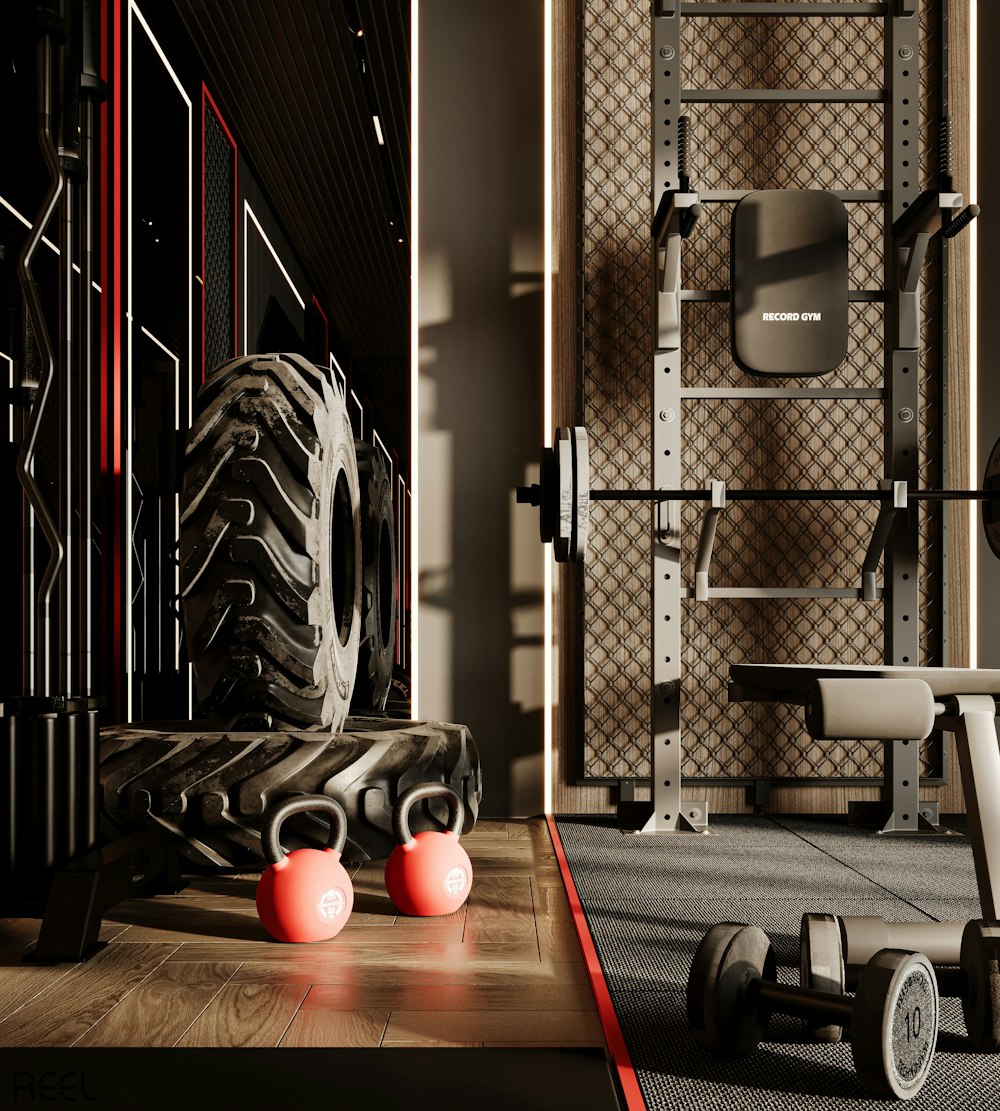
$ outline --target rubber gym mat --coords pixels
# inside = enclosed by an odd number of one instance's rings
[[[556,826],[626,1050],[623,1060],[633,1068],[643,1102],[652,1111],[731,1111],[736,1108],[796,1111],[885,1108],[887,1102],[868,1096],[855,1076],[849,1043],[819,1045],[805,1040],[800,1021],[775,1014],[766,1040],[747,1059],[719,1060],[700,1050],[689,1032],[685,1010],[686,979],[696,946],[707,929],[721,920],[761,925],[774,943],[782,983],[798,982],[798,927],[803,912],[881,915],[900,922],[965,917],[977,891],[970,846],[966,838],[907,839],[883,837],[827,819],[718,816],[711,821],[715,835],[639,836],[618,831],[613,818],[557,817]],[[960,1001],[943,997],[937,1053],[925,1086],[906,1106],[922,1111],[962,1108],[1000,1111],[1000,1063],[996,1056],[967,1052]],[[922,901],[912,897],[918,860]]]

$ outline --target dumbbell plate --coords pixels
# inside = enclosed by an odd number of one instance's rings
[[[982,1052],[1000,1052],[1000,923],[977,920],[968,923],[963,933],[961,952],[961,965],[966,974],[967,980],[963,998],[963,1012],[968,1036],[975,1049]]]
[[[920,1091],[932,1065],[937,1036],[939,1013],[937,985],[932,965],[922,954],[884,948],[868,962],[860,976],[851,1023],[852,1053],[859,1080],[869,1092],[887,1098],[910,1099]]]
[[[570,550],[570,558],[576,562],[584,562],[587,552],[590,512],[590,480],[589,447],[586,429],[581,426],[574,426],[571,431],[571,440],[573,447],[573,494],[575,510]]]
[[[555,472],[558,484],[558,514],[556,530],[553,539],[555,560],[565,562],[573,558],[574,511],[575,501],[574,492],[574,446],[570,428],[558,428],[554,447],[556,467]]]
[[[845,974],[840,927],[836,916],[825,914],[804,914],[802,920],[800,935],[800,983],[802,987],[840,994],[845,992]],[[838,1024],[807,1020],[808,1028],[815,1041],[834,1043],[841,1041],[844,1028]]]
[[[983,517],[983,525],[986,539],[994,555],[1000,559],[1000,501],[984,500],[982,509]],[[994,445],[989,455],[984,475],[982,488],[988,492],[1000,488],[1000,439]]]
[[[692,1034],[699,1045],[713,1054],[727,1056],[744,1056],[750,1053],[766,1035],[771,1015],[770,1009],[756,999],[756,994],[746,989],[750,980],[776,980],[776,962],[769,939],[758,927],[734,923],[722,923],[711,928],[702,939],[693,959],[687,987],[687,1015]]]

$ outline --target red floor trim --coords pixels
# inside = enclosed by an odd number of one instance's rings
[[[596,951],[576,889],[553,815],[545,815],[556,856],[561,871],[576,929],[608,1048],[618,1072],[621,1087],[626,1100],[628,1111],[646,1111],[646,1105],[639,1086]]]

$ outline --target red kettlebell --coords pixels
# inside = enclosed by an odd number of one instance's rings
[[[347,818],[343,807],[334,799],[320,794],[287,798],[267,808],[263,818],[261,833],[262,849],[269,866],[262,875],[257,888],[256,903],[261,922],[272,937],[282,942],[312,942],[330,939],[340,932],[350,915],[354,900],[352,880],[340,861],[347,834]],[[284,855],[279,840],[280,828],[285,819],[298,812],[328,812],[331,817],[329,840],[325,849],[300,848]]]
[[[458,836],[464,822],[464,806],[458,793],[447,784],[427,783],[414,786],[401,795],[393,812],[393,829],[399,843],[388,858],[385,871],[386,888],[394,904],[407,915],[430,916],[448,914],[458,909],[468,897],[473,877],[473,869],[467,853],[459,843]],[[450,810],[448,827],[445,832],[427,831],[412,835],[409,828],[409,811],[417,801],[440,797],[446,800]]]

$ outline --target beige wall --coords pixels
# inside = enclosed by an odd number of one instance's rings
[[[514,491],[536,468],[542,434],[542,125],[543,7],[540,0],[504,0],[501,5],[460,0],[421,0],[419,38],[419,334],[420,356],[417,518],[419,549],[418,710],[421,716],[468,724],[482,755],[484,785],[482,814],[521,816],[542,811],[542,585],[546,552],[538,542],[537,523],[528,508],[515,506]]]

